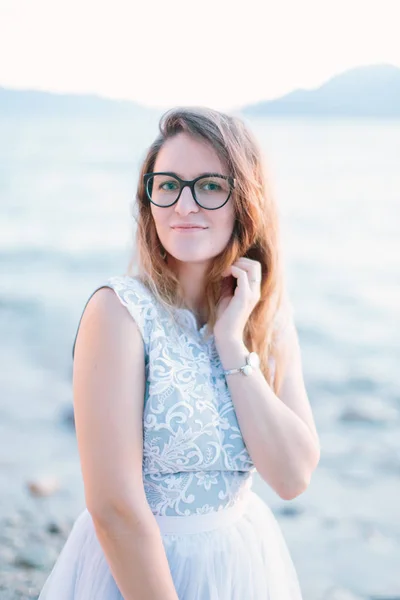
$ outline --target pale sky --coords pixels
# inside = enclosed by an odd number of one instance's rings
[[[400,0],[246,0],[242,3],[229,0],[88,0],[0,0],[0,87],[79,93],[89,92],[115,98],[125,98],[160,108],[176,105],[206,105],[223,110],[262,100],[278,97],[296,88],[315,88],[340,72],[359,65],[389,63],[400,67],[400,41],[399,30]]]

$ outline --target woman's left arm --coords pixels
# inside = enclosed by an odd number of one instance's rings
[[[261,371],[256,368],[249,377],[239,373],[226,375],[227,383],[232,398],[241,432],[249,454],[260,476],[284,499],[293,499],[304,491],[309,485],[312,473],[318,464],[320,456],[320,444],[304,382],[300,346],[295,326],[288,328],[283,340],[285,360],[284,374],[278,397],[270,387]],[[249,352],[242,339],[226,334],[215,339],[217,350],[224,370],[237,368],[245,364],[245,357]]]

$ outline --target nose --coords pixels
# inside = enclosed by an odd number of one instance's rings
[[[185,215],[191,212],[198,212],[200,208],[195,201],[190,188],[188,185],[183,188],[180,196],[178,200],[175,205],[175,211],[179,214]]]

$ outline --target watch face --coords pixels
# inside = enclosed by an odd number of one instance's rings
[[[248,364],[252,367],[256,368],[259,367],[260,361],[257,353],[255,352],[251,352],[249,355],[248,360]]]

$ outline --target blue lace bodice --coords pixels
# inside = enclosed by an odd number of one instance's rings
[[[207,324],[198,329],[194,314],[188,309],[176,308],[176,323],[150,291],[138,278],[124,275],[109,278],[101,287],[111,287],[137,323],[144,342],[146,380],[143,419],[143,461],[142,468],[144,488],[148,502],[154,514],[179,516],[215,511],[234,504],[244,491],[252,485],[252,474],[256,470],[243,440],[230,394],[212,335],[205,340]]]

